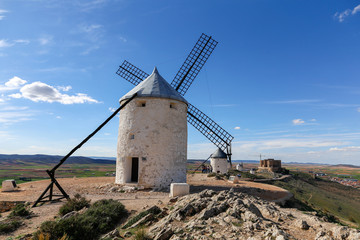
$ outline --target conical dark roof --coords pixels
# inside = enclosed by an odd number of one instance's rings
[[[137,93],[137,97],[154,97],[172,99],[178,100],[183,102],[187,104],[187,101],[168,83],[159,73],[156,67],[155,67],[151,75],[144,80],[130,91],[121,98],[120,101],[130,98],[133,94]]]
[[[227,158],[227,156],[219,147],[212,155],[211,153],[211,158]]]

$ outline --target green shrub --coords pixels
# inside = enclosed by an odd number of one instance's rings
[[[31,210],[30,212],[29,207],[22,203],[18,204],[13,208],[13,209],[9,216],[9,218],[17,216],[22,217],[26,217],[31,215]]]
[[[71,240],[84,239],[90,240],[97,239],[100,234],[103,234],[113,229],[119,221],[122,218],[126,215],[126,211],[124,207],[121,203],[111,199],[107,200],[100,200],[96,202],[83,214],[73,216],[66,219],[62,219],[57,222],[51,221],[44,222],[41,226],[39,231],[35,233],[33,239],[35,240],[39,240],[40,234],[49,234],[51,240],[55,240],[63,237],[65,233]]]
[[[79,194],[76,194],[76,195],[63,205],[59,210],[59,214],[62,216],[70,212],[74,211],[78,211],[85,207],[89,207],[90,205],[90,200],[87,200]]]
[[[19,220],[15,218],[9,218],[0,222],[0,234],[13,232],[14,231],[21,226],[22,222]]]
[[[222,175],[216,174],[215,179],[217,180],[219,180],[224,179],[220,176]]]
[[[217,174],[213,172],[211,173],[210,173],[206,176],[209,177],[215,177]]]
[[[134,240],[151,240],[151,239],[145,230],[145,229],[142,228],[140,229],[135,233]]]

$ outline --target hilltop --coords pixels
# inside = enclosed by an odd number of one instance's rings
[[[17,165],[21,166],[28,165],[46,165],[57,164],[63,157],[64,156],[52,155],[37,154],[35,155],[22,155],[14,154],[10,155],[4,154],[0,154],[0,161],[1,165]],[[66,160],[66,164],[99,164],[97,163],[106,164],[115,164],[114,160],[98,159],[90,158],[88,157],[75,156],[71,157]]]
[[[360,190],[352,187],[342,185],[336,182],[329,181],[325,179],[317,178],[312,177],[310,174],[299,172],[291,172],[292,177],[282,181],[273,181],[272,184],[290,191],[295,196],[292,200],[288,202],[288,206],[295,207],[301,210],[308,211],[316,211],[320,214],[328,218],[329,220],[352,226],[359,227],[360,225]]]

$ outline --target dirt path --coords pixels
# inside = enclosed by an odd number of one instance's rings
[[[137,212],[141,211],[149,206],[157,205],[162,206],[166,205],[169,200],[168,192],[152,192],[149,190],[138,191],[133,193],[128,193],[114,192],[109,190],[114,184],[114,177],[94,177],[92,178],[68,178],[58,179],[58,182],[71,197],[79,193],[94,202],[101,199],[115,199],[123,203],[127,210],[133,212]],[[233,187],[235,191],[243,192],[260,197],[266,200],[275,201],[288,197],[289,193],[285,190],[275,186],[259,183],[243,181],[238,184],[234,184],[224,180],[216,180],[213,178],[209,178],[204,174],[195,174],[193,175],[188,175],[188,182],[191,187],[190,189],[191,193],[199,192],[205,189],[221,190],[228,189]],[[39,207],[31,208],[36,216],[25,221],[25,225],[20,228],[11,234],[4,236],[0,236],[0,239],[5,239],[8,237],[14,237],[36,231],[42,222],[54,219],[56,216],[60,207],[64,201],[60,202],[48,204]],[[19,184],[19,192],[0,192],[0,201],[25,201],[33,203],[50,183],[49,179],[40,181]],[[3,213],[1,219],[4,219],[10,213]]]

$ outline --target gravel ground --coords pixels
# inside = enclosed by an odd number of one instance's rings
[[[127,193],[119,192],[118,186],[114,184],[114,177],[94,177],[92,178],[61,178],[57,181],[71,197],[77,193],[79,193],[94,202],[101,199],[116,199],[123,203],[128,211],[134,212],[138,212],[149,206],[156,205],[162,206],[168,203],[169,197],[167,192],[153,192],[149,190],[143,190]],[[260,197],[266,200],[275,201],[289,196],[289,192],[285,190],[275,186],[259,183],[249,182],[243,181],[236,185],[224,180],[216,180],[213,178],[207,178],[205,174],[196,174],[192,175],[188,175],[188,182],[191,186],[190,190],[192,193],[199,192],[205,189],[224,190],[234,187],[235,191],[244,192]],[[0,239],[5,239],[8,237],[14,237],[36,231],[40,224],[45,221],[53,219],[57,214],[60,207],[65,200],[61,202],[56,202],[38,207],[32,208],[35,216],[25,221],[25,224],[16,231],[11,234],[4,236],[0,236]],[[15,192],[0,192],[0,201],[21,201],[34,202],[46,188],[50,182],[49,180],[43,180],[41,181],[31,182],[19,184],[19,190]],[[5,218],[10,213],[3,213],[1,219]],[[54,191],[55,195],[58,192]]]

